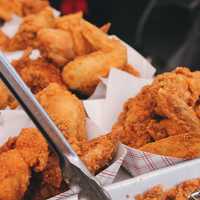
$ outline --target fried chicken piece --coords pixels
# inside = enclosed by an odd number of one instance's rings
[[[140,194],[135,197],[136,200],[175,200],[187,200],[190,195],[194,192],[199,190],[200,183],[200,179],[199,178],[197,179],[189,180],[177,185],[178,186],[172,187],[172,188],[168,190],[164,190],[162,186],[154,186],[154,187],[143,194]]]
[[[39,49],[41,50],[42,55],[46,58],[50,59],[52,61],[56,64],[60,66],[62,66],[70,61],[75,57],[75,53],[73,47],[74,46],[72,38],[70,34],[66,31],[65,31],[58,29],[42,29],[38,32],[37,37],[39,45]]]
[[[182,134],[168,137],[155,142],[150,143],[145,145],[140,148],[141,151],[149,152],[155,154],[166,156],[169,156],[178,158],[189,159],[196,158],[200,156],[200,134],[196,134],[189,133],[185,134]]]
[[[118,145],[118,138],[114,136],[115,135],[111,133],[97,138],[90,141],[83,142],[81,145],[82,150],[81,155],[81,159],[85,164],[87,166],[91,173],[96,174],[109,165],[113,158],[116,152]]]
[[[4,50],[9,41],[9,39],[7,35],[5,35],[5,33],[1,31],[0,32],[0,49]]]
[[[22,129],[18,138],[17,137],[16,146],[16,150],[18,150],[20,154],[23,158],[26,163],[27,163],[29,167],[34,168],[35,171],[38,172],[43,171],[47,165],[48,157],[48,145],[46,141],[41,134],[36,128],[25,128],[27,129]]]
[[[30,15],[24,18],[22,23],[20,26],[18,31],[14,37],[12,38],[11,39],[8,46],[6,50],[9,51],[22,50],[27,48],[28,47],[32,47],[37,48],[38,45],[37,40],[37,33],[40,29],[47,28],[52,28],[54,25],[54,18],[53,13],[51,8],[48,7],[46,8],[37,14]]]
[[[30,172],[29,167],[25,161],[23,159],[20,154],[17,150],[11,150],[0,154],[0,164],[1,168],[0,173],[0,199],[3,200],[18,200],[22,199],[25,193],[28,188],[29,184]]]
[[[10,20],[13,14],[15,14],[23,17],[28,15],[38,13],[49,5],[49,2],[46,0],[8,0],[1,0],[0,3],[0,18],[6,21]]]
[[[88,22],[81,20],[81,24],[82,32],[87,41],[89,42],[95,51],[87,55],[81,56],[72,61],[64,66],[63,75],[63,79],[67,85],[71,90],[79,91],[81,93],[89,96],[93,92],[100,80],[99,78],[107,76],[109,72],[112,67],[121,68],[127,64],[127,53],[126,49],[123,44],[119,41],[115,39],[111,39],[104,33],[99,29]]]
[[[168,199],[174,199],[187,200],[189,195],[190,195],[194,192],[198,190],[199,190],[200,184],[200,179],[196,179],[192,180],[186,181],[180,184],[175,187],[172,188],[168,191],[166,191],[165,198]]]
[[[53,83],[46,88],[37,94],[37,99],[58,127],[63,133],[66,138],[72,145],[77,152],[79,147],[78,143],[86,140],[87,137],[86,132],[86,118],[83,106],[80,100],[74,95],[57,84]]]
[[[0,18],[5,21],[6,21],[10,20],[13,14],[16,14],[22,16],[22,5],[20,1],[18,0],[1,0],[0,3]]]
[[[82,12],[78,12],[78,13],[67,15],[56,19],[56,24],[55,26],[59,29],[66,31],[71,34],[71,37],[73,41],[74,46],[73,44],[74,51],[76,56],[82,56],[87,54],[93,51],[93,49],[90,43],[84,37],[82,32],[81,21],[83,17],[83,13]]]
[[[199,84],[200,79],[199,72],[191,72],[186,68],[178,68],[174,71],[157,76],[152,84],[143,88],[141,92],[135,97],[128,100],[124,107],[124,109],[113,129],[118,128],[122,128],[123,130],[120,135],[121,140],[123,143],[132,147],[139,148],[148,143],[154,141],[173,135],[191,133],[199,133],[200,129],[200,119],[197,115],[195,108],[198,103],[200,94],[200,88]]]
[[[166,199],[163,197],[165,197],[165,193],[162,187],[160,186],[156,186],[154,187],[148,191],[143,194],[140,194],[135,197],[136,200],[162,200]]]
[[[17,102],[9,90],[1,80],[0,81],[0,109],[6,109],[4,108],[8,107],[12,109],[15,109],[16,108],[18,103]]]
[[[49,6],[49,1],[47,0],[19,0],[17,1],[21,1],[20,2],[22,6],[22,15],[25,16],[32,14],[35,14],[42,11],[44,9]]]
[[[43,59],[44,58],[39,58],[35,60],[30,59],[28,55],[24,55],[21,59],[13,61],[13,65],[23,80],[35,95],[37,93],[40,91],[45,88],[51,83],[56,83],[63,87],[66,87],[62,80],[61,73],[59,69],[57,67]]]
[[[50,152],[50,153],[47,165],[41,175],[42,177],[41,183],[39,187],[38,189],[37,187],[37,191],[33,198],[35,200],[41,200],[49,198],[54,196],[67,190],[68,188],[67,184],[64,182],[61,169],[59,160],[57,156],[54,153]]]
[[[7,142],[2,146],[0,146],[0,154],[4,152],[6,152],[10,150],[15,149],[16,142],[17,138],[15,137],[13,138],[9,138]]]

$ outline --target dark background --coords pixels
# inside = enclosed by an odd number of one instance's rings
[[[115,34],[135,48],[144,55],[151,58],[154,65],[156,65],[159,71],[167,71],[179,65],[186,65],[191,68],[198,69],[200,65],[200,50],[199,52],[200,41],[199,34],[200,34],[199,0],[123,0],[88,0],[88,11],[85,17],[90,21],[99,26],[109,22],[113,23],[110,32],[110,34]],[[51,2],[58,10],[61,1],[55,0]],[[147,18],[142,22],[144,16]],[[148,13],[150,10],[149,15],[144,13]]]

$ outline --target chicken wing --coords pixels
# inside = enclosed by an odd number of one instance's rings
[[[127,59],[127,54],[126,49],[120,41],[113,39],[111,39],[104,33],[101,30],[89,23],[84,20],[81,20],[82,33],[86,39],[91,45],[95,51],[87,55],[79,57],[69,63],[64,67],[63,74],[63,79],[70,89],[81,92],[86,95],[90,95],[94,90],[100,80],[99,78],[107,76],[109,72],[112,67],[121,68],[126,65]]]
[[[13,51],[26,49],[28,47],[33,47],[37,48],[37,33],[40,29],[45,28],[50,28],[54,26],[54,16],[51,8],[48,7],[46,8],[37,14],[30,15],[24,18],[22,23],[19,28],[18,32],[16,34],[9,42],[9,44],[7,48],[5,49],[8,51]]]
[[[85,39],[82,32],[81,21],[83,16],[82,12],[78,12],[78,13],[67,15],[56,19],[56,27],[59,29],[66,31],[71,35],[74,45],[73,44],[74,51],[76,56],[83,56],[93,51],[92,47],[89,42]]]
[[[199,72],[190,72],[189,69],[183,68],[178,68],[174,71],[157,76],[152,84],[143,88],[141,92],[136,97],[129,99],[125,106],[123,111],[113,129],[118,128],[122,128],[123,130],[120,135],[122,142],[132,147],[139,148],[148,143],[154,141],[173,135],[188,133],[199,133],[200,129],[200,119],[196,108],[199,101],[200,89],[199,83],[200,79]]]

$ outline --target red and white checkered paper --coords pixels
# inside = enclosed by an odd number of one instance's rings
[[[182,162],[186,161],[183,159],[165,156],[158,155],[146,152],[141,151],[127,146],[126,145],[122,145],[123,147],[127,149],[127,153],[123,163],[123,167],[133,176],[137,176],[143,174],[156,170],[167,167],[172,166],[181,162]]]

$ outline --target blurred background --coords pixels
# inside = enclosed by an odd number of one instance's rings
[[[171,70],[177,66],[187,66],[193,69],[200,69],[200,0],[119,0],[51,0],[51,4],[57,9],[61,11],[64,14],[74,13],[80,10],[84,12],[85,18],[97,25],[100,26],[108,22],[112,23],[110,34],[115,34],[135,48],[143,55],[149,59],[157,68],[159,72],[167,71]]]

